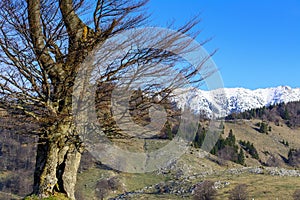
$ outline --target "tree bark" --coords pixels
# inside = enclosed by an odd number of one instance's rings
[[[39,138],[39,143],[37,149],[36,161],[36,165],[34,177],[34,189],[33,193],[37,195],[42,198],[50,196],[56,192],[65,194],[69,199],[75,199],[75,187],[77,172],[80,162],[82,150],[81,143],[78,136],[70,133],[74,133],[74,126],[71,121],[66,123],[61,123],[54,125],[50,127],[45,130],[45,135]]]

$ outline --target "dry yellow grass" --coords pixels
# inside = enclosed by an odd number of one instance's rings
[[[300,129],[291,129],[284,125],[277,126],[273,123],[269,123],[273,130],[265,134],[261,133],[256,130],[258,128],[255,124],[262,121],[258,120],[242,120],[235,123],[225,123],[225,138],[231,128],[237,140],[244,140],[249,141],[254,144],[254,146],[258,151],[260,159],[265,162],[269,159],[271,154],[277,158],[277,159],[281,160],[280,155],[287,158],[288,154],[290,148],[300,148]],[[247,159],[246,164],[250,166],[259,165],[259,161],[252,159]],[[284,140],[289,142],[289,146],[285,146],[280,142]],[[281,166],[288,167],[282,161]],[[269,152],[270,154],[265,153]]]
[[[292,195],[295,190],[300,188],[300,177],[287,177],[273,176],[266,174],[251,174],[247,172],[240,174],[232,174],[225,172],[229,169],[233,168],[238,169],[243,167],[243,166],[230,162],[223,166],[221,166],[206,158],[201,150],[192,148],[187,152],[178,160],[177,165],[174,169],[182,169],[185,176],[195,175],[205,172],[209,172],[207,176],[203,178],[197,178],[192,180],[193,183],[199,182],[205,179],[214,181],[229,182],[229,186],[219,189],[217,199],[221,200],[228,199],[229,191],[237,185],[242,183],[247,185],[250,199],[267,200],[273,199],[284,200],[292,200]],[[300,129],[290,129],[284,125],[280,126],[270,123],[272,130],[268,135],[260,133],[256,130],[256,124],[260,120],[252,120],[248,121],[241,121],[234,123],[225,123],[225,133],[222,137],[226,137],[231,128],[237,140],[242,140],[251,141],[257,149],[261,160],[265,163],[270,156],[262,152],[267,152],[279,158],[279,155],[286,157],[290,148],[300,148]],[[168,180],[173,179],[172,172],[168,175],[157,175],[156,173],[140,174],[117,173],[112,171],[94,168],[87,171],[79,175],[78,180],[79,187],[87,187],[82,191],[90,197],[88,198],[93,198],[93,191],[97,181],[102,177],[113,176],[117,176],[123,184],[123,188],[115,194],[111,194],[110,197],[126,191],[133,191]],[[150,140],[146,141],[137,139],[131,140],[117,139],[116,143],[119,147],[125,150],[135,152],[142,152],[155,150],[166,144],[169,141],[163,140]],[[169,194],[143,194],[134,196],[129,199],[149,199],[153,200],[160,199],[182,199],[178,196]],[[249,155],[245,162],[249,166],[259,166],[260,163]],[[282,139],[289,142],[289,148],[281,143]],[[286,168],[292,168],[286,165],[282,161],[282,166]],[[193,199],[191,197],[184,199]]]
[[[229,186],[218,190],[218,196],[217,196],[219,200],[228,199],[229,195],[229,191],[233,189],[237,185],[242,183],[247,185],[247,190],[249,194],[249,199],[266,200],[293,200],[292,195],[295,190],[300,188],[300,177],[285,177],[265,175],[247,174],[242,174],[240,175],[234,175],[228,176],[230,175],[219,177],[206,177],[209,179],[215,181],[225,181],[230,182]]]

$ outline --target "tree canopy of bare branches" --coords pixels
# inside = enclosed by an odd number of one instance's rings
[[[33,131],[27,131],[31,134],[36,134],[39,138],[37,153],[33,193],[43,197],[51,195],[54,191],[66,194],[69,198],[74,199],[74,187],[76,183],[76,175],[83,147],[73,122],[72,107],[72,97],[76,76],[83,62],[96,48],[100,48],[108,39],[129,29],[143,27],[147,25],[148,16],[145,10],[146,0],[137,1],[131,0],[93,0],[89,1],[81,0],[29,0],[25,1],[11,0],[1,0],[0,5],[0,105],[9,112],[14,111],[21,115],[27,116],[31,123],[38,124]],[[108,82],[117,84],[120,77],[134,65],[152,63],[152,69],[147,72],[156,73],[154,66],[165,63],[166,69],[176,68],[176,64],[183,60],[172,52],[149,48],[145,49],[129,49],[117,62],[105,63],[106,71],[102,71],[97,80],[99,84]],[[171,47],[178,52],[188,52],[192,50],[177,34],[173,36],[154,35],[147,38],[164,47]],[[192,69],[189,64],[178,67],[178,75],[174,74],[174,80],[180,81],[180,76],[193,83],[197,83],[203,80],[203,76],[199,78],[198,73],[210,56],[202,58],[199,65]],[[191,30],[199,22],[198,18],[194,18],[176,30],[182,34],[189,34],[193,37],[197,36],[197,33],[192,34]],[[169,93],[176,87],[158,88],[156,94]],[[146,89],[153,92],[154,83]],[[117,50],[112,48],[104,51],[110,53]],[[143,42],[142,36],[139,41]]]

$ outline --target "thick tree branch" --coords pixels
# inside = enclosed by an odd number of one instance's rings
[[[41,24],[40,4],[40,0],[27,0],[28,4],[28,17],[30,29],[30,33],[34,47],[39,59],[40,59],[42,63],[45,67],[49,67],[53,66],[54,63],[47,51],[46,51],[44,42],[43,31]]]
[[[75,9],[73,5],[73,0],[60,0],[59,3],[60,8],[64,22],[65,25],[67,29],[68,34],[72,42],[78,42],[82,38],[83,28],[86,27],[86,26],[78,16],[75,12]]]

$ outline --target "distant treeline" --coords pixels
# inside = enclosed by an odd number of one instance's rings
[[[224,119],[226,120],[247,119],[260,119],[268,121],[273,122],[277,125],[280,125],[280,123],[284,123],[290,127],[292,128],[295,127],[300,127],[300,102],[298,101],[299,102],[282,103],[275,105],[271,105],[267,107],[258,108],[249,110],[241,113],[233,113],[229,115]]]

